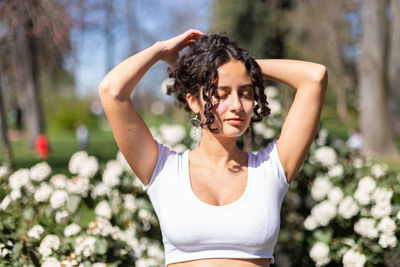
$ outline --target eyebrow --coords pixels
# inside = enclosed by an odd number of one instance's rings
[[[240,89],[248,87],[254,88],[254,85],[249,83],[248,84],[240,85],[239,88]],[[231,87],[229,86],[219,86],[215,89],[220,89],[224,90],[231,89]]]

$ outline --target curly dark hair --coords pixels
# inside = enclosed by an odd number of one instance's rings
[[[186,100],[186,95],[189,93],[199,100],[200,90],[204,85],[202,96],[205,102],[204,113],[206,120],[201,126],[207,125],[208,129],[213,132],[217,132],[217,129],[211,127],[215,119],[211,109],[213,109],[212,98],[215,93],[216,86],[214,82],[217,78],[217,69],[222,65],[234,59],[242,62],[245,66],[254,86],[255,103],[254,112],[251,121],[251,125],[255,122],[259,122],[264,117],[270,115],[270,110],[267,106],[267,98],[264,92],[264,88],[261,69],[249,52],[242,48],[240,48],[236,42],[231,40],[224,34],[212,34],[199,37],[189,49],[188,53],[181,55],[174,67],[169,67],[168,72],[170,78],[174,78],[174,84],[167,86],[167,94],[176,96],[177,104],[190,112],[191,110]]]

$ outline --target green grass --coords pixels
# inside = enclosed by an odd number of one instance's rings
[[[73,153],[79,150],[77,141],[74,132],[49,133],[49,155],[47,159],[43,159],[52,167],[54,173],[61,173],[68,174],[68,162]],[[91,131],[89,143],[87,150],[89,155],[94,155],[101,162],[105,162],[115,157],[118,149],[111,132],[106,132],[98,130],[99,131]],[[13,153],[15,169],[24,168],[28,168],[39,162],[44,160],[39,158],[29,148],[26,140],[17,140],[11,142],[11,148]],[[2,154],[0,157],[0,163],[2,159]]]

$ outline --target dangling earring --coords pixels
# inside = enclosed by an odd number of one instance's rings
[[[199,140],[201,135],[201,121],[199,119],[198,114],[195,114],[195,117],[190,120],[191,124],[192,124],[193,128],[191,132],[192,138],[195,140]]]

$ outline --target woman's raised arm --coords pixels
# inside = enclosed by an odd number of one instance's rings
[[[271,59],[272,60],[256,60],[261,67],[264,78],[282,82],[292,87],[297,90],[294,100],[286,117],[279,137],[276,142],[279,156],[287,178],[288,183],[290,184],[301,167],[306,157],[319,124],[321,112],[326,91],[328,78],[325,66],[318,64],[304,61]]]
[[[132,169],[141,181],[146,185],[148,184],[157,161],[158,153],[158,148],[148,128],[136,110],[131,100],[130,96],[134,88],[151,66],[159,60],[163,60],[172,65],[178,57],[179,51],[189,44],[203,33],[196,30],[189,30],[177,36],[165,41],[161,41],[123,61],[109,72],[103,79],[100,84],[98,89],[101,101],[118,146]]]

